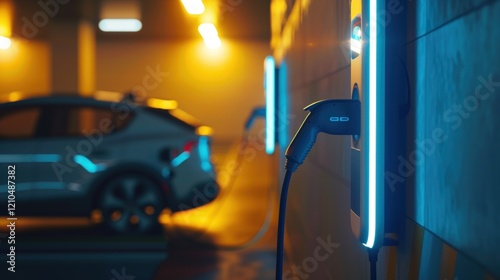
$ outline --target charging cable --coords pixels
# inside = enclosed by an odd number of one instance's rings
[[[278,226],[276,269],[276,280],[281,280],[283,275],[284,243],[284,238],[286,206],[289,185],[292,175],[303,162],[316,141],[317,134],[321,132],[333,135],[360,135],[360,129],[361,119],[360,112],[360,101],[352,99],[333,99],[315,102],[303,109],[310,111],[289,145],[285,153],[286,159],[285,167],[286,171],[281,190]]]
[[[245,131],[247,134],[249,130],[250,130],[254,123],[257,118],[265,118],[266,116],[266,107],[257,107],[253,109],[251,113],[247,119],[245,123]]]
[[[378,252],[379,252],[378,248],[370,248],[368,249],[370,268],[370,278],[371,280],[375,280],[377,279],[376,266],[378,258]]]

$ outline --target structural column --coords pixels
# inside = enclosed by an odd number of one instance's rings
[[[95,90],[95,50],[96,46],[95,37],[95,25],[89,21],[81,19],[54,19],[51,23],[51,32],[50,36],[51,50],[51,61],[52,91],[56,93],[74,94],[91,95]]]

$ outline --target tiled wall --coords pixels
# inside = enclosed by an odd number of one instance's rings
[[[500,1],[471,0],[463,1],[409,0],[404,12],[408,20],[406,51],[411,91],[411,111],[408,117],[408,152],[420,149],[414,142],[432,139],[432,133],[436,128],[444,130],[446,140],[428,149],[412,174],[406,178],[406,229],[397,248],[384,248],[379,261],[379,278],[384,279],[481,279],[496,275],[500,278],[500,229],[500,204],[496,202],[500,196],[500,151],[497,146],[500,142],[500,100],[497,96],[500,91],[500,28],[497,23],[500,16]],[[366,250],[351,234],[350,225],[349,153],[350,141],[348,137],[320,135],[306,162],[301,166],[292,179],[287,216],[288,246],[288,268],[298,272],[289,274],[290,279],[369,279],[369,269]],[[288,128],[288,138],[292,137],[306,115],[302,108],[315,101],[322,99],[350,97],[350,62],[342,48],[349,37],[350,11],[349,1],[333,0],[311,0],[294,32],[291,48],[287,50],[281,65],[286,65],[288,106],[291,122]],[[319,238],[325,239],[329,237],[337,246],[325,261],[312,260]],[[282,144],[281,153],[287,148]]]

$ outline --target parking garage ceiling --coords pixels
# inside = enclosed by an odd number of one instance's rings
[[[34,24],[38,30],[32,39],[43,40],[49,38],[51,24],[58,21],[70,20],[85,18],[95,23],[97,32],[97,39],[154,40],[174,40],[196,38],[200,37],[197,30],[200,21],[197,17],[186,13],[180,0],[140,0],[143,27],[138,33],[106,33],[98,30],[99,12],[102,0],[14,0],[13,36],[23,37],[23,29],[29,24]],[[260,40],[270,40],[270,0],[213,0],[218,2],[220,16],[217,27],[222,38]],[[44,11],[39,2],[59,2],[64,4],[59,4],[58,10],[53,17],[49,15],[48,23],[38,26],[34,23],[43,23],[43,15],[36,20],[36,14],[40,15]]]

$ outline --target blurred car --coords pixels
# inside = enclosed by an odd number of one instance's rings
[[[15,185],[15,208],[15,216],[80,216],[97,215],[104,226],[116,233],[148,232],[157,227],[159,214],[166,208],[173,212],[201,206],[213,200],[219,191],[210,157],[210,128],[197,124],[195,120],[183,111],[175,108],[175,101],[149,99],[143,104],[136,103],[132,95],[119,102],[97,100],[93,98],[74,96],[53,95],[0,104],[0,169],[7,175],[8,165],[15,166],[15,178],[9,184],[6,180],[0,181],[0,192],[3,209],[7,209],[7,185]]]

